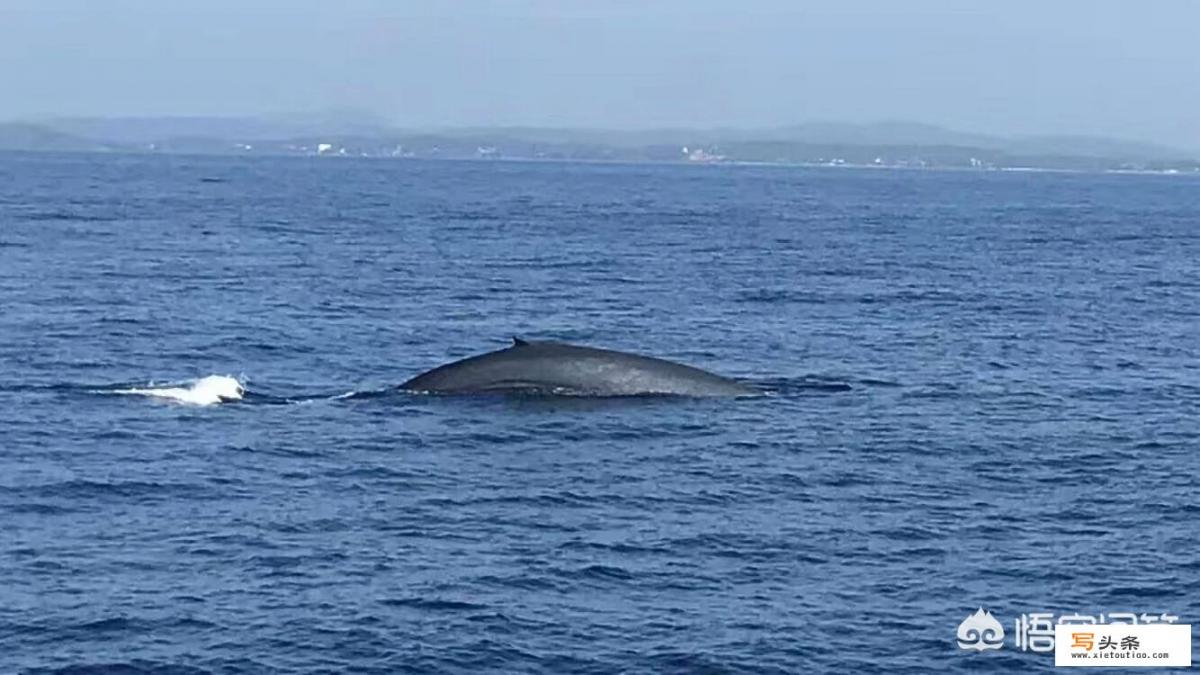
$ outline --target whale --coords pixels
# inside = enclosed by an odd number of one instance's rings
[[[507,348],[466,358],[434,368],[398,385],[402,391],[431,394],[511,394],[609,397],[634,396],[739,397],[760,394],[758,390],[740,382],[697,368],[662,359],[618,351],[552,341],[530,341],[515,337]]]

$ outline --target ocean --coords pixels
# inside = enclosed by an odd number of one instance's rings
[[[1051,670],[1053,658],[1035,638],[1046,615],[1200,623],[1200,178],[1180,176],[321,158],[0,154],[0,673],[616,673],[1001,672]],[[752,383],[767,394],[744,399],[453,397],[404,394],[395,385],[437,364],[510,345],[512,337],[575,342],[673,359]],[[1006,631],[1003,645],[985,650],[960,647],[959,624],[982,607]],[[206,402],[203,386],[229,379],[246,390],[242,400]]]

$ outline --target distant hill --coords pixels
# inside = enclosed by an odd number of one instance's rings
[[[25,123],[0,123],[0,150],[37,151],[43,152],[50,151],[102,151],[108,149],[104,143],[62,132],[45,126]]]
[[[660,144],[699,145],[762,142],[829,146],[884,147],[959,147],[1022,155],[1049,155],[1116,158],[1123,157],[1147,160],[1186,159],[1189,153],[1151,143],[1085,136],[1036,136],[1009,138],[991,135],[956,131],[928,124],[892,121],[866,124],[815,122],[768,129],[739,129],[733,128],[687,129],[618,130],[512,127],[443,129],[433,133],[453,137],[506,137],[546,143],[585,143],[632,147]]]
[[[1051,154],[1098,157],[1138,157],[1154,159],[1171,159],[1178,160],[1194,158],[1194,154],[1156,144],[1100,137],[1060,135],[1061,136],[1033,136],[1014,139],[1005,142],[1003,149],[1008,152],[1022,154]]]
[[[63,118],[46,121],[45,126],[64,133],[116,143],[141,145],[158,144],[174,138],[209,139],[220,141],[241,142],[325,134],[376,135],[390,131],[387,124],[364,114],[330,114],[288,115],[256,117],[223,117],[201,116],[159,117]]]

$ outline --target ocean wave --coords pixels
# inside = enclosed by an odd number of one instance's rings
[[[0,496],[12,496],[20,506],[19,510],[47,513],[53,513],[69,507],[53,504],[45,504],[39,500],[55,499],[72,501],[96,499],[132,499],[136,500],[151,499],[202,499],[210,497],[216,493],[203,484],[183,482],[164,482],[131,480],[123,481],[112,481],[81,479],[72,479],[63,481],[15,486],[0,486]],[[30,506],[37,503],[41,506]]]
[[[489,609],[487,605],[465,601],[436,598],[409,597],[403,598],[388,598],[379,601],[386,606],[401,607],[437,611],[468,611]]]
[[[138,396],[186,405],[207,406],[234,402],[250,405],[297,405],[328,401],[362,400],[387,397],[398,393],[394,388],[311,393],[277,394],[250,390],[245,375],[238,377],[214,374],[199,378],[158,383],[152,380],[144,386],[131,386],[127,384],[118,384],[106,386],[52,385],[44,388],[53,391],[77,392],[82,390],[90,394]]]
[[[403,390],[393,386],[369,389],[306,393],[270,393],[249,389],[246,378],[214,374],[195,379],[174,381],[158,384],[153,381],[144,386],[122,384],[106,386],[84,386],[68,384],[49,385],[41,388],[52,391],[85,391],[91,394],[141,396],[185,405],[206,406],[235,402],[250,405],[301,405],[321,402],[364,401],[398,398],[414,400],[432,398],[425,394]],[[855,388],[845,379],[816,375],[790,378],[750,379],[741,380],[763,395],[789,397],[850,391]],[[630,400],[671,399],[652,395],[627,397],[499,395],[480,394],[472,398],[479,400],[501,399],[535,404],[548,402],[554,405],[604,409],[627,404]],[[482,433],[475,441],[501,443],[527,440],[519,434],[508,437]],[[861,383],[898,386],[888,382],[861,379]]]
[[[242,400],[246,392],[244,384],[234,377],[223,375],[209,375],[181,385],[160,387],[150,386],[142,388],[133,388],[100,390],[96,393],[147,396],[179,403],[204,406]]]
[[[113,215],[90,213],[86,213],[64,210],[48,210],[27,212],[19,215],[22,220],[38,222],[55,221],[88,222],[112,222],[120,219]]]

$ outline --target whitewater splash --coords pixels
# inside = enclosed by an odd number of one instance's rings
[[[191,382],[189,386],[154,387],[111,390],[107,393],[148,396],[170,400],[181,403],[197,405],[212,405],[224,402],[241,400],[245,394],[245,386],[234,377],[218,375],[211,375]]]

